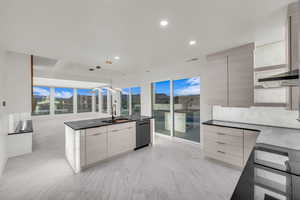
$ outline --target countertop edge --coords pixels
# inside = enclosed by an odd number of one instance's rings
[[[67,124],[73,122],[71,121],[64,122],[65,125],[71,128],[76,131],[84,130],[88,129],[97,128],[105,126],[108,126],[120,124],[134,122],[138,121],[141,119],[129,119],[129,121],[123,122],[111,123],[107,123],[103,122],[106,124],[92,126],[88,127],[80,128],[75,128],[73,127],[69,124]],[[153,117],[147,117],[149,116],[145,117],[141,120],[150,119],[153,119]],[[75,122],[77,121],[72,121]]]
[[[238,129],[248,130],[257,131],[262,131],[259,129],[253,129],[245,127],[238,127],[233,125],[229,125],[213,124],[214,121],[224,123],[230,123],[234,124],[234,123],[238,124],[242,126],[242,125],[251,126],[258,126],[270,128],[280,128],[284,129],[299,130],[300,132],[300,129],[299,128],[283,127],[279,126],[275,126],[259,124],[249,123],[237,122],[231,121],[215,120],[207,120],[209,121],[202,122],[202,124],[207,125],[223,127],[233,128]]]

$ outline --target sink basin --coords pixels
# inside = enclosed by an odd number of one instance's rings
[[[120,119],[110,120],[105,120],[102,122],[111,123],[119,123],[131,121],[129,119],[125,118],[118,118]]]

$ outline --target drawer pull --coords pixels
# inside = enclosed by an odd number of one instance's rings
[[[227,135],[225,133],[221,133],[219,132],[216,134],[221,135]]]
[[[223,154],[227,154],[223,151],[220,151],[218,150],[217,152]]]
[[[217,141],[216,143],[221,145],[225,145],[227,143]]]
[[[111,132],[118,132],[120,130],[111,130]]]

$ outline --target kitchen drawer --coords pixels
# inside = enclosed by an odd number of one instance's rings
[[[86,135],[86,144],[85,151],[86,149],[85,159],[86,165],[89,165],[100,161],[106,158],[107,158],[107,133],[96,133],[92,134]]]
[[[205,144],[204,142],[204,147],[206,151],[213,152],[218,151],[225,152],[227,154],[234,156],[241,157],[239,158],[243,159],[244,153],[243,146],[237,145],[233,145],[227,144],[224,142],[210,140],[206,140]]]
[[[241,129],[229,128],[216,126],[206,125],[204,125],[204,131],[205,133],[208,132],[218,133],[220,135],[239,136],[243,136],[243,132],[245,132]]]
[[[134,128],[135,126],[135,122],[130,122],[128,123],[123,123],[114,125],[108,126],[108,132],[111,132],[120,130],[130,128]]]
[[[206,131],[204,133],[204,143],[207,140],[217,142],[221,142],[232,145],[243,146],[244,139],[243,138],[243,133],[242,135],[236,134],[238,135],[230,135],[218,132],[214,132]]]
[[[105,127],[92,128],[84,130],[86,131],[86,135],[91,135],[99,133],[106,133],[107,131],[107,126],[103,126]]]
[[[112,130],[108,135],[108,152],[109,156],[113,156],[130,150],[134,149],[134,133],[132,130],[134,129],[131,127],[126,127],[128,128],[124,128],[121,130]]]
[[[233,165],[241,167],[245,166],[243,164],[243,158],[235,156],[233,156],[229,154],[227,154],[218,150],[214,150],[216,151],[205,151],[205,155],[208,157],[225,162],[230,164]]]

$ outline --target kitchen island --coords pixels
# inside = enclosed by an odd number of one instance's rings
[[[65,154],[68,162],[75,173],[78,173],[87,168],[101,161],[109,159],[121,154],[135,150],[137,146],[136,143],[137,124],[146,121],[150,122],[150,140],[149,144],[153,144],[153,125],[154,125],[152,117],[142,116],[137,117],[135,116],[128,116],[124,117],[118,117],[113,120],[110,118],[104,118],[84,120],[65,122]],[[149,134],[146,130],[138,133],[141,134]]]

